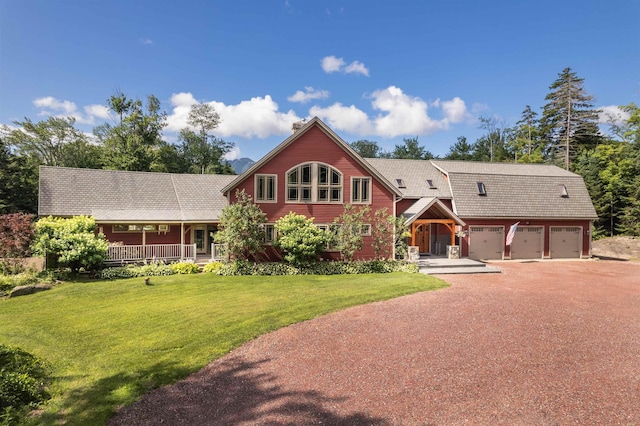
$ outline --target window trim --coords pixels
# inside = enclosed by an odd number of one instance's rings
[[[341,226],[333,223],[331,224],[315,224],[318,228],[327,231],[331,231],[331,228],[334,227]],[[331,246],[329,241],[325,247],[324,252],[339,252],[339,249],[335,246]]]
[[[370,176],[351,176],[351,204],[372,204],[372,180]],[[362,200],[362,195],[359,200],[354,199],[354,191],[356,183],[355,182],[356,180],[359,181],[357,185],[359,186],[359,190],[360,196],[362,193],[362,185],[364,182],[368,182],[367,200]]]
[[[264,244],[267,245],[273,245],[273,244],[277,239],[277,230],[274,223],[267,223],[265,224],[264,225]],[[267,229],[269,227],[273,229],[273,236],[271,240],[270,240],[266,237],[268,236]]]
[[[285,203],[290,204],[343,204],[345,187],[344,182],[344,174],[337,168],[329,164],[321,162],[304,162],[296,165],[285,172]],[[326,167],[328,172],[327,179],[327,184],[320,184],[319,179],[319,167]],[[309,182],[302,182],[302,171],[305,166],[310,166],[310,177]],[[318,195],[321,189],[327,191],[327,199],[322,201]],[[290,175],[297,171],[297,176],[296,183],[290,183]],[[339,183],[334,185],[333,181],[333,171],[338,177]],[[303,194],[308,189],[310,193],[309,199],[303,199]],[[290,196],[291,191],[295,191],[297,198],[293,200]],[[333,198],[333,192],[339,189],[339,197]]]
[[[254,198],[256,202],[263,203],[277,203],[278,193],[278,184],[277,180],[278,176],[277,174],[254,174]],[[263,198],[258,198],[259,192],[259,183],[260,179],[264,179],[265,185],[265,194],[268,198],[268,183],[272,178],[273,182],[273,199]]]
[[[160,230],[159,226],[167,226],[169,225],[146,224],[112,224],[112,233],[137,233],[148,232],[169,232],[170,228],[166,228],[166,230]],[[126,230],[116,230],[116,227],[126,227]]]

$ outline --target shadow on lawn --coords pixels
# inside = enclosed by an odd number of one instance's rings
[[[121,373],[99,380],[93,386],[74,389],[62,398],[60,413],[43,412],[38,419],[38,424],[54,425],[58,424],[75,425],[96,425],[105,424],[119,406],[129,403],[154,388],[163,384],[172,383],[186,376],[192,371],[182,367],[178,367],[175,362],[161,362],[141,371],[136,371]],[[57,381],[73,380],[75,377],[58,377]]]
[[[277,385],[277,376],[258,372],[259,365],[269,361],[248,362],[240,358],[235,357],[206,368],[188,378],[173,385],[154,390],[133,405],[122,409],[111,420],[110,425],[146,425],[167,424],[212,425],[267,424],[294,425],[301,424],[360,425],[388,425],[385,419],[371,417],[363,413],[358,413],[342,416],[332,413],[328,407],[345,399],[331,398],[314,391],[300,392],[288,391]]]

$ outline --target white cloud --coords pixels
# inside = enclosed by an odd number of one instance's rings
[[[224,159],[229,161],[241,158],[241,151],[239,147],[235,146],[229,151],[229,152],[224,155]]]
[[[75,118],[76,122],[80,124],[95,124],[96,118],[104,120],[109,118],[109,111],[107,107],[103,105],[95,104],[89,105],[84,107],[85,114],[79,113],[76,103],[66,100],[61,100],[48,96],[49,97],[38,98],[33,101],[34,106],[42,110],[37,114],[40,116],[52,116],[60,118],[67,117],[71,117]]]
[[[361,135],[367,134],[371,134],[373,131],[372,125],[367,114],[353,105],[349,106],[344,106],[340,103],[336,103],[326,108],[322,108],[317,106],[312,107],[309,112],[311,116],[317,116],[327,123],[333,129]]]
[[[84,107],[85,113],[89,116],[91,116],[105,120],[110,119],[110,114],[108,106],[96,104],[92,104]]]
[[[70,115],[77,113],[77,108],[76,104],[70,101],[61,101],[53,97],[49,96],[47,97],[39,98],[34,100],[33,103],[37,108],[47,109],[55,111],[59,111],[65,114]],[[42,111],[40,115],[52,115],[43,111]]]
[[[367,76],[369,76],[369,71],[364,64],[358,61],[353,61],[352,63],[347,66],[343,71],[347,74],[361,74]]]
[[[449,123],[458,123],[470,119],[471,115],[469,114],[464,101],[460,97],[456,97],[451,100],[442,102],[442,109],[445,116],[445,120]]]
[[[619,108],[619,106],[613,105],[608,106],[604,106],[597,108],[600,110],[598,124],[611,124],[620,125],[627,121],[630,117],[629,113]]]
[[[327,99],[329,96],[329,92],[325,90],[317,90],[312,87],[306,86],[304,92],[300,90],[296,91],[295,94],[287,98],[291,102],[296,102],[305,103],[313,99]]]
[[[212,105],[220,116],[221,122],[213,133],[222,137],[238,136],[245,138],[266,138],[270,136],[287,134],[291,132],[292,123],[301,119],[291,110],[287,112],[280,112],[278,106],[268,94],[264,97],[255,97],[235,105],[226,105],[221,102],[212,101],[207,103]],[[173,94],[170,101],[174,109],[168,117],[166,130],[176,132],[186,127],[188,114],[191,105],[197,102],[191,93],[183,93]]]
[[[345,64],[344,58],[338,58],[332,55],[323,58],[321,62],[323,70],[327,73],[331,73],[340,71]]]
[[[346,74],[361,74],[369,77],[369,70],[362,62],[355,60],[345,67],[346,63],[343,58],[338,58],[333,55],[327,56],[322,59],[321,62],[323,70],[327,73],[342,72]]]
[[[392,137],[409,134],[427,134],[442,129],[443,126],[441,122],[431,119],[428,115],[427,111],[428,107],[426,102],[417,97],[414,97],[404,94],[400,88],[394,86],[390,86],[386,89],[376,91],[370,96],[373,98],[372,105],[374,109],[386,113],[375,118],[376,133],[383,136]]]
[[[150,45],[154,44],[153,40],[152,40],[148,38],[140,38],[139,41],[141,44],[146,45]]]
[[[441,108],[443,119],[432,119],[428,113],[428,104],[418,97],[407,95],[399,88],[395,86],[390,86],[385,89],[377,90],[370,95],[372,109],[379,112],[378,116],[371,116],[355,106],[345,106],[339,103],[323,108],[315,106],[310,109],[310,115],[319,117],[328,123],[328,125],[336,130],[363,136],[370,135],[385,137],[394,137],[404,135],[423,135],[446,129],[452,123],[457,123],[471,118],[464,101],[457,97],[447,101],[436,100],[431,104],[431,108]]]

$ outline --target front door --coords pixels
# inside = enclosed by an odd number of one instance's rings
[[[206,226],[196,226],[194,229],[194,241],[196,245],[196,253],[207,253],[207,231]]]
[[[415,232],[415,242],[419,249],[419,253],[430,253],[430,224],[421,224],[416,227]]]

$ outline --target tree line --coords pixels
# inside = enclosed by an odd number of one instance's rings
[[[441,159],[493,162],[542,163],[554,164],[581,175],[584,179],[598,216],[594,229],[594,236],[632,235],[640,237],[640,108],[633,103],[619,107],[629,116],[625,121],[611,116],[608,124],[611,131],[607,136],[599,130],[599,111],[593,107],[594,97],[585,91],[583,81],[571,68],[565,68],[550,86],[540,115],[527,104],[515,125],[510,127],[496,117],[479,117],[479,128],[486,132],[471,144],[465,136],[460,136]],[[389,152],[384,152],[376,141],[362,140],[351,143],[353,149],[366,158],[430,159],[435,157],[419,143],[417,137],[406,139]]]
[[[145,101],[131,98],[120,92],[109,98],[107,102],[112,121],[93,128],[93,135],[87,135],[76,128],[74,117],[49,117],[45,120],[34,122],[28,118],[12,123],[18,128],[12,129],[5,125],[0,128],[0,214],[17,212],[36,213],[38,193],[38,169],[39,165],[152,172],[235,174],[234,170],[224,157],[235,145],[213,136],[212,131],[220,124],[220,116],[210,104],[198,103],[191,106],[187,121],[190,126],[181,130],[176,145],[163,140],[162,131],[167,125],[167,113],[161,110],[160,101],[152,94]]]
[[[13,130],[6,126],[0,127],[0,214],[18,212],[35,213],[37,209],[38,165],[181,173],[213,173],[234,174],[233,168],[222,158],[233,148],[233,144],[215,137],[211,132],[220,124],[220,117],[210,104],[193,104],[188,119],[189,127],[180,131],[177,144],[167,143],[161,136],[168,116],[161,109],[159,100],[152,95],[145,102],[117,93],[109,98],[108,105],[113,121],[96,127],[91,137],[75,128],[75,119],[54,117],[38,122],[28,120],[13,122],[18,128]],[[599,217],[595,224],[594,235],[640,235],[640,109],[633,103],[620,107],[629,117],[621,122],[615,117],[611,118],[609,135],[601,134],[598,124],[599,112],[593,105],[594,98],[584,90],[584,81],[570,68],[565,68],[551,85],[540,115],[527,104],[513,127],[494,117],[479,117],[479,126],[485,133],[471,144],[464,135],[459,137],[442,159],[495,162],[546,163],[558,165],[583,176]],[[388,152],[383,150],[376,141],[360,140],[351,143],[352,148],[365,158],[430,159],[435,157],[416,137],[405,139]]]

